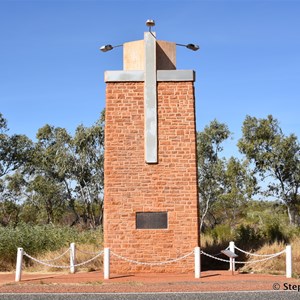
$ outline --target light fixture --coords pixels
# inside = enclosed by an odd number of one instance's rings
[[[200,47],[198,45],[192,44],[187,44],[186,47],[187,48],[191,50],[195,51],[199,50]]]
[[[176,43],[176,45],[185,47],[193,51],[195,51],[199,50],[200,47],[198,45],[194,44],[180,44]],[[103,52],[107,52],[117,47],[120,47],[124,45],[119,45],[113,46],[109,44],[107,45],[101,46],[100,49]],[[151,33],[151,27],[155,26],[155,21],[151,19],[148,19],[146,22],[146,26],[150,27],[149,28],[149,32]]]
[[[102,52],[106,52],[111,50],[117,47],[120,47],[124,45],[119,45],[113,46],[109,44],[107,45],[101,46],[100,49]]]
[[[198,45],[192,44],[185,44],[187,45],[183,44],[177,44],[176,42],[176,45],[185,47],[191,50],[195,51],[199,50],[200,47]]]
[[[146,26],[150,27],[149,28],[149,32],[151,32],[151,27],[155,26],[155,21],[150,19],[149,18],[146,22]]]

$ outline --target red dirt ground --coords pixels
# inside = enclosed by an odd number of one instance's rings
[[[219,291],[239,291],[262,290],[273,290],[273,283],[279,283],[282,291],[284,283],[296,284],[300,284],[300,281],[295,279],[288,279],[284,276],[280,276],[249,274],[239,274],[236,272],[234,276],[228,271],[209,271],[201,272],[201,279],[195,279],[193,274],[183,275],[165,274],[161,273],[144,274],[120,275],[116,276],[112,275],[110,280],[104,280],[101,271],[98,271],[85,273],[81,272],[74,274],[50,273],[23,273],[21,282],[17,283],[14,281],[15,275],[12,273],[0,273],[0,293],[63,293],[105,293],[124,292],[128,293],[135,292],[184,292]]]

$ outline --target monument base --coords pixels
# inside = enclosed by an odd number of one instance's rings
[[[181,261],[159,265],[140,265],[117,258],[112,252],[129,260],[147,263],[157,263],[173,260],[191,253],[199,244],[197,175],[195,113],[194,106],[194,93],[193,82],[157,82],[158,164],[146,164],[144,154],[144,82],[108,82],[106,93],[105,164],[104,235],[104,246],[111,249],[111,273],[123,274],[141,272],[154,272],[183,273],[194,272],[194,258],[193,254]]]

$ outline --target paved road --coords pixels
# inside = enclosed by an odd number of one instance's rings
[[[290,291],[271,291],[261,292],[257,291],[255,292],[216,292],[204,293],[206,292],[198,293],[158,293],[128,294],[124,293],[120,294],[105,294],[101,293],[87,294],[34,294],[30,293],[24,294],[0,294],[0,299],[3,300],[170,300],[168,299],[177,300],[252,300],[288,300],[299,300],[300,296],[300,292]]]

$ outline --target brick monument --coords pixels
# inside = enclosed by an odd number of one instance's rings
[[[195,75],[193,70],[176,70],[176,43],[156,40],[155,33],[150,31],[144,33],[144,40],[125,43],[123,53],[123,71],[105,71],[106,93],[105,142],[104,227],[104,247],[110,248],[111,254],[110,269],[112,273],[119,274],[139,272],[153,272],[186,273],[194,270],[194,256],[191,255],[177,262],[159,265],[138,264],[121,259],[113,253],[131,260],[148,263],[169,261],[183,256],[193,251],[195,247],[199,247],[199,227],[197,177],[196,140],[194,81]]]

